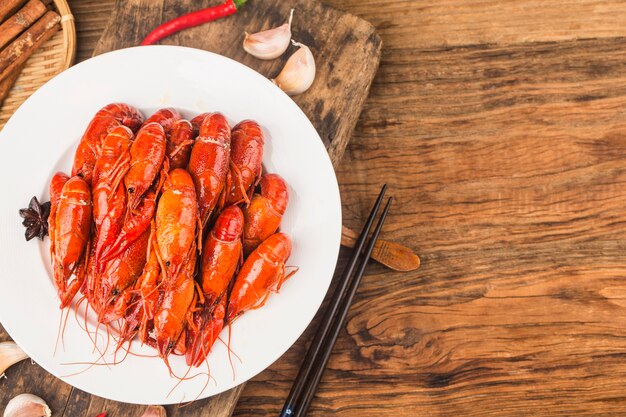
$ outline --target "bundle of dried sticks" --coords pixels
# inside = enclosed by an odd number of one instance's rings
[[[0,0],[0,107],[8,94],[28,58],[46,41],[60,29],[60,16],[50,8],[50,0]]]

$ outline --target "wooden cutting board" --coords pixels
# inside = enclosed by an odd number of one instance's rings
[[[310,46],[316,60],[317,74],[314,84],[308,91],[294,98],[316,128],[326,147],[334,165],[338,164],[353,131],[380,61],[381,41],[374,29],[368,22],[312,0],[250,0],[236,15],[195,28],[188,29],[162,41],[162,44],[189,46],[210,51],[235,59],[270,78],[277,75],[287,59],[296,48],[292,46],[283,57],[273,61],[261,61],[247,54],[241,45],[245,31],[254,32],[280,25],[286,21],[291,8],[295,9],[292,27],[293,39]],[[122,48],[138,45],[145,35],[156,26],[183,13],[214,5],[215,1],[178,0],[118,0],[109,22],[94,51],[94,55]],[[227,417],[231,415],[244,385],[240,385],[232,390],[182,409],[170,407],[168,415]],[[94,410],[106,410],[112,415],[135,415],[132,406],[108,401],[89,401],[90,405],[95,403]],[[225,79],[224,82],[237,86],[237,79]],[[252,100],[255,92],[250,92]]]
[[[277,76],[287,59],[297,48],[293,46],[280,58],[272,61],[259,60],[246,53],[241,46],[245,31],[251,33],[286,23],[291,8],[295,9],[292,27],[293,39],[308,45],[311,49],[316,60],[317,74],[314,84],[308,91],[294,98],[316,128],[325,145],[334,164],[338,163],[350,138],[379,63],[382,43],[374,28],[366,21],[313,0],[251,0],[233,16],[183,31],[163,40],[162,44],[187,46],[211,51],[231,58],[248,66],[269,78]],[[181,14],[215,4],[216,0],[118,0],[115,10],[94,51],[94,55],[118,49],[135,46],[156,26]],[[236,89],[237,79],[227,79],[223,82],[232,83]]]

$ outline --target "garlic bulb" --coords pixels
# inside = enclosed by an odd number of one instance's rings
[[[293,44],[300,47],[288,60],[278,76],[272,81],[287,94],[291,96],[299,94],[307,90],[312,84],[314,80],[316,72],[315,60],[309,48],[305,45],[298,42],[292,41]]]
[[[4,375],[4,373],[9,367],[22,360],[23,360],[29,357],[13,342],[4,342],[0,344],[0,377]]]
[[[290,16],[288,22],[278,27],[252,34],[245,33],[245,37],[243,43],[244,50],[257,58],[267,60],[275,59],[284,53],[288,47],[291,39],[291,25],[294,9],[291,9]]]
[[[51,417],[51,410],[42,399],[34,395],[25,393],[27,394],[21,394],[10,400],[5,409],[3,417]]]
[[[148,406],[144,413],[141,417],[166,417],[166,411],[164,407],[160,406]]]

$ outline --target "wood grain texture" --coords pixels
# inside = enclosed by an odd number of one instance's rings
[[[422,9],[399,11],[396,2],[333,2],[375,23],[385,45],[381,66],[355,132],[338,171],[346,225],[358,229],[382,183],[387,182],[396,200],[383,237],[404,243],[421,254],[423,265],[417,273],[390,273],[375,264],[369,269],[309,414],[313,416],[490,416],[625,415],[626,405],[623,389],[626,378],[626,301],[624,238],[626,112],[624,28],[605,33],[599,20],[588,19],[589,25],[570,29],[565,40],[554,39],[549,27],[582,16],[587,3],[565,9],[558,1],[542,4],[553,9],[518,29],[518,39],[508,39],[500,32],[484,37],[490,25],[520,24],[514,13],[519,9],[535,7],[533,2],[497,2],[500,18],[487,5],[496,2],[410,2],[428,8],[439,8],[439,19],[450,23],[434,30],[416,17]],[[246,385],[235,416],[275,415],[287,395],[314,325],[300,341],[271,368]],[[460,29],[455,15],[471,3],[481,27]],[[534,33],[551,42],[525,42],[522,36],[532,23],[548,30]],[[459,29],[468,41],[450,45]]]
[[[380,0],[326,0],[327,3],[360,16],[372,23],[384,40],[385,47],[394,48],[402,47],[421,48],[483,44],[513,44],[525,42],[558,41],[591,38],[624,36],[626,31],[623,22],[626,17],[626,2],[601,0],[524,0],[520,1],[492,0],[399,0],[392,1]]]
[[[115,0],[79,0],[71,1],[69,3],[75,20],[77,36],[76,63],[86,60],[92,56],[96,45],[109,21],[115,6]]]
[[[67,396],[67,404],[63,415],[68,417],[81,416],[93,417],[106,410],[108,417],[140,417],[143,413],[146,407],[139,405],[129,404],[107,400],[84,392],[77,389],[73,388],[71,394]],[[219,416],[230,416],[244,386],[242,385],[219,395],[214,397],[209,400],[203,400],[197,401],[183,407],[177,405],[165,406],[168,417]]]
[[[347,151],[337,169],[346,226],[359,229],[381,184],[386,181],[396,199],[382,237],[404,243],[422,256],[422,267],[415,273],[392,273],[375,263],[369,268],[310,411],[309,416],[584,416],[621,416],[626,414],[626,280],[626,241],[623,228],[626,223],[626,42],[625,3],[600,1],[437,1],[327,0],[330,4],[358,15],[374,23],[385,44],[381,66]],[[283,357],[246,385],[234,414],[239,417],[278,415],[316,325],[316,321]],[[75,13],[91,4],[104,10],[106,1],[76,0]],[[79,42],[79,55],[89,56],[90,44]],[[0,390],[13,383],[0,380]]]
[[[397,201],[385,235],[418,249],[424,263],[418,274],[388,274],[377,271],[365,282],[359,302],[353,310],[342,347],[338,347],[312,416],[337,411],[336,415],[395,415],[398,409],[405,415],[624,415],[626,400],[621,393],[626,374],[623,362],[626,321],[624,306],[624,205],[626,194],[622,188],[625,151],[623,70],[626,63],[623,38],[507,45],[480,45],[412,51],[405,49],[387,51],[347,156],[353,166],[338,169],[347,220],[364,216],[367,206],[359,202],[372,197],[379,182],[386,178]],[[395,400],[385,407],[385,386],[394,385]],[[341,390],[358,382],[359,392]],[[396,103],[394,113],[383,111]]]

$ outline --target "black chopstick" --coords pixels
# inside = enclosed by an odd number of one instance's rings
[[[307,403],[306,409],[314,394],[339,332],[343,326],[350,304],[358,286],[389,208],[391,202],[390,198],[365,251],[365,255],[361,260],[356,275],[353,275],[368,234],[379,209],[387,187],[383,186],[377,200],[357,241],[350,259],[343,272],[339,287],[336,289],[307,353],[280,415],[282,417],[292,417],[296,415],[303,415],[302,410],[306,411],[302,406],[305,399]]]
[[[303,394],[300,404],[294,415],[296,417],[301,417],[305,416],[312,400],[332,352],[333,347],[340,332],[343,329],[352,300],[357,290],[384,222],[393,199],[390,197],[383,211],[366,249],[363,257],[346,295],[342,301],[342,305],[340,309],[339,316],[335,321],[332,329],[327,338],[326,348],[321,353],[321,355],[315,363],[314,370],[308,381],[306,390]]]
[[[333,318],[336,315],[341,299],[347,288],[357,263],[359,255],[363,248],[367,236],[382,202],[386,189],[386,185],[384,185],[372,209],[364,227],[358,238],[350,258],[343,272],[341,280],[337,289],[336,289],[303,361],[301,367],[288,396],[280,416],[289,417],[293,415],[293,407],[301,395],[305,383],[312,369],[313,362],[321,347],[323,341],[331,326]]]

